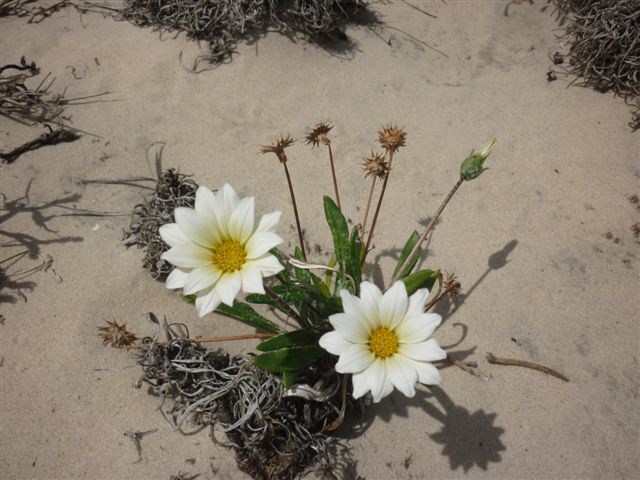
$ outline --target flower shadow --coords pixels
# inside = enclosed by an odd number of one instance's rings
[[[442,455],[448,457],[451,469],[456,470],[461,467],[465,473],[475,466],[487,471],[490,463],[496,463],[502,461],[502,452],[507,450],[500,437],[504,434],[505,429],[494,424],[498,413],[489,413],[482,409],[471,412],[467,409],[454,403],[444,390],[439,387],[432,387],[427,390],[418,389],[414,398],[406,398],[396,392],[379,404],[370,408],[369,415],[378,417],[382,420],[388,422],[393,415],[408,417],[410,409],[416,409],[425,412],[440,423],[440,430],[435,433],[429,435],[430,440],[442,445]]]

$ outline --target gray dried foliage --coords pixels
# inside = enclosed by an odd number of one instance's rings
[[[210,55],[199,58],[214,64],[220,64],[229,59],[239,41],[252,42],[268,31],[275,31],[289,35],[302,34],[310,38],[322,35],[336,35],[341,38],[345,36],[342,29],[365,4],[360,0],[150,0],[127,0],[125,8],[118,14],[124,19],[138,26],[149,27],[162,31],[183,32],[191,39],[208,42],[210,49]]]
[[[174,430],[189,431],[209,427],[211,439],[235,450],[238,467],[258,480],[284,480],[296,478],[300,473],[312,469],[330,479],[351,466],[349,453],[338,439],[327,434],[326,427],[334,421],[339,414],[341,400],[338,392],[329,401],[317,401],[287,396],[280,376],[254,367],[251,356],[241,354],[232,356],[220,349],[212,350],[188,339],[188,331],[183,324],[161,324],[152,314],[151,319],[167,338],[165,343],[158,342],[159,332],[154,338],[147,337],[141,341],[147,348],[140,351],[139,363],[143,371],[136,385],[149,384],[151,392],[161,398],[160,410]],[[314,365],[299,380],[320,383],[342,382],[341,378],[329,365]],[[219,441],[216,436],[226,433],[226,441]]]
[[[198,185],[188,176],[174,169],[168,169],[159,176],[153,193],[149,195],[145,202],[134,207],[131,222],[124,234],[123,244],[127,246],[134,245],[145,250],[143,266],[156,279],[164,278],[174,267],[160,257],[170,247],[160,238],[159,229],[164,224],[174,222],[174,210],[179,207],[188,207],[193,208],[195,203],[195,195]]]

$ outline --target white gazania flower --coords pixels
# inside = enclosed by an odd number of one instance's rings
[[[269,251],[284,240],[274,232],[282,212],[275,212],[262,216],[258,226],[254,227],[254,197],[239,199],[233,188],[226,183],[216,194],[202,185],[197,189],[194,209],[179,206],[174,212],[176,223],[163,225],[159,231],[162,238],[171,248],[161,256],[176,267],[166,279],[166,287],[172,289],[182,288],[185,295],[197,294],[195,304],[200,317],[212,312],[222,303],[230,306],[241,289],[247,293],[264,293],[262,278],[276,274],[285,268]]]
[[[329,316],[329,320],[335,330],[325,334],[318,340],[321,347],[340,358],[334,367],[338,373],[352,373],[353,397],[358,399],[370,390],[375,403],[391,393],[394,387],[408,397],[414,397],[416,382],[435,386],[442,380],[439,371],[431,362],[446,358],[446,353],[434,339],[428,339],[441,322],[441,315],[423,312],[429,293],[427,289],[418,289],[409,299],[404,282],[398,281],[384,294],[372,283],[362,281],[360,299],[345,290],[340,291],[344,312]]]

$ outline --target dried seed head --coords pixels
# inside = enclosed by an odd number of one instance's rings
[[[443,285],[446,292],[451,299],[458,295],[461,289],[461,285],[456,278],[455,274],[451,273],[447,273]]]
[[[372,151],[369,157],[365,158],[362,164],[362,167],[365,173],[365,177],[374,176],[380,179],[385,178],[389,171],[389,167],[382,154],[378,153]]]
[[[296,141],[288,135],[285,137],[281,135],[279,139],[274,140],[270,145],[265,145],[260,148],[260,153],[265,154],[270,153],[274,153],[278,158],[281,163],[285,163],[287,160],[287,158],[284,150]]]
[[[329,138],[327,135],[329,131],[333,128],[333,125],[325,122],[323,122],[315,125],[311,131],[306,136],[306,143],[311,144],[313,148],[318,146],[321,141],[324,145],[328,145],[331,143]]]
[[[103,345],[110,345],[115,348],[124,348],[134,346],[136,341],[139,339],[134,333],[127,331],[126,324],[120,325],[116,322],[107,321],[107,326],[99,327],[100,332],[99,336],[103,339]]]
[[[381,129],[378,133],[378,140],[382,147],[388,152],[396,152],[401,147],[405,146],[406,134],[403,129],[396,126],[389,124]]]

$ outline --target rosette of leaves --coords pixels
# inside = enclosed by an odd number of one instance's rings
[[[275,284],[266,288],[266,294],[248,294],[243,301],[236,300],[232,307],[220,305],[216,312],[275,334],[257,346],[259,353],[253,359],[254,364],[260,368],[273,373],[281,374],[286,387],[292,386],[297,376],[310,366],[329,354],[317,344],[321,335],[332,329],[328,321],[329,316],[343,311],[339,293],[343,288],[355,295],[360,295],[359,289],[362,278],[361,260],[365,254],[358,224],[350,231],[345,217],[331,197],[324,196],[324,211],[327,223],[332,235],[334,248],[328,266],[308,264],[300,248],[296,248],[290,261],[278,248],[271,251],[286,268],[277,276]],[[421,252],[419,248],[413,254],[400,279],[405,283],[409,296],[420,288],[431,288],[440,275],[440,271],[426,269],[415,271]],[[296,322],[298,328],[287,331],[255,310],[250,304],[267,305],[283,313]],[[398,273],[419,240],[419,235],[415,230],[403,247],[394,272],[394,276]],[[193,297],[186,296],[187,301],[193,301]],[[324,271],[319,276],[313,271]]]

